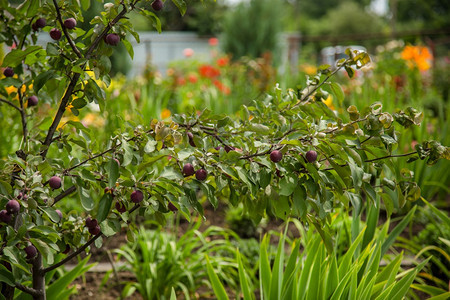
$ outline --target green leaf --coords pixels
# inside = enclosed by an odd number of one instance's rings
[[[161,22],[157,15],[150,11],[146,10],[139,10],[139,13],[144,16],[148,18],[152,23],[155,28],[156,28],[159,33],[161,33]]]
[[[53,253],[48,244],[46,243],[41,240],[33,238],[30,238],[30,242],[33,244],[49,265],[53,264],[54,260],[54,258]]]
[[[15,286],[15,282],[12,280],[14,277],[12,273],[8,270],[6,268],[2,263],[0,266],[0,282],[4,282],[9,285],[11,286]]]
[[[298,179],[296,174],[295,173],[293,174],[287,174],[281,179],[279,184],[280,186],[280,190],[279,194],[285,196],[290,196],[294,191],[298,184]]]
[[[409,224],[413,217],[416,209],[416,206],[414,206],[396,227],[391,231],[389,235],[384,242],[382,246],[381,255],[383,256],[394,242],[395,240],[407,225]]]
[[[22,50],[18,49],[15,49],[10,52],[4,57],[2,66],[5,67],[9,66],[10,67],[14,67],[22,63],[22,59],[23,60],[30,54],[43,48],[40,46],[31,46],[22,51]]]
[[[50,219],[52,222],[57,223],[61,221],[61,219],[60,217],[54,208],[50,207],[42,207],[42,209]]]
[[[177,7],[179,11],[182,16],[186,13],[187,7],[186,3],[184,2],[186,1],[180,0],[172,0],[172,1]]]
[[[48,286],[46,293],[47,299],[62,299],[61,295],[73,281],[81,275],[85,273],[92,267],[97,264],[91,264],[86,266],[86,264],[89,260],[90,256],[77,263],[77,265],[73,269],[65,273],[60,277]]]
[[[111,158],[108,164],[108,176],[109,174],[108,180],[108,184],[109,188],[114,188],[117,180],[119,177],[119,165],[117,161],[115,159]]]
[[[267,126],[262,124],[257,124],[251,123],[247,129],[249,131],[256,132],[254,133],[267,134],[270,130],[271,129]]]
[[[355,191],[359,191],[362,185],[364,172],[362,168],[357,165],[351,157],[349,157],[348,165],[349,165],[351,173],[354,186],[354,188],[357,190]]]
[[[90,6],[90,2],[92,1],[89,0],[80,0],[82,10],[86,11],[87,10],[88,10]]]
[[[213,289],[216,296],[218,300],[229,300],[229,299],[226,292],[224,287],[211,264],[209,259],[207,255],[205,255],[206,261],[207,272]]]
[[[50,70],[49,71],[43,72],[36,76],[33,82],[33,88],[36,94],[37,94],[42,87],[51,79],[55,77],[55,75],[54,71]]]
[[[336,96],[338,103],[342,103],[344,99],[344,93],[341,86],[338,83],[332,82],[330,83],[330,87],[335,96]]]
[[[100,223],[105,220],[111,210],[113,200],[110,194],[106,194],[106,192],[101,199],[99,203],[99,206],[97,216],[98,222]]]
[[[239,249],[236,249],[236,256],[238,264],[239,280],[241,288],[244,298],[244,300],[251,300],[254,298],[251,293],[251,289],[250,289],[248,280],[245,272],[245,268],[242,262],[241,256],[239,252]]]
[[[126,49],[131,59],[135,58],[134,57],[134,50],[132,45],[128,40],[124,39],[123,38],[122,42]]]

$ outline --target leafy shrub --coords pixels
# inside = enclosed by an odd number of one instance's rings
[[[145,299],[168,299],[173,288],[187,300],[204,284],[207,277],[204,262],[204,256],[208,255],[216,273],[231,286],[236,286],[237,274],[235,270],[236,265],[231,257],[234,251],[230,238],[238,238],[232,232],[212,226],[203,232],[197,231],[201,223],[198,222],[178,239],[171,234],[160,231],[152,231],[141,228],[137,234],[136,240],[115,251],[118,255],[117,259],[125,258],[126,264],[119,269],[132,272],[138,281],[127,283],[122,293],[123,297],[131,296],[136,289]],[[218,252],[222,256],[217,256]]]

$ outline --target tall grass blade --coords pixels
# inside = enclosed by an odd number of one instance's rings
[[[268,235],[265,235],[261,243],[260,250],[259,270],[260,274],[260,287],[261,295],[262,299],[270,300],[269,294],[270,292],[271,274],[270,265],[267,253],[268,251],[269,239],[270,239]]]
[[[414,206],[402,220],[391,232],[383,243],[381,251],[381,255],[383,256],[394,242],[396,239],[404,229],[410,222],[416,210],[417,206]]]
[[[401,300],[408,291],[414,279],[417,274],[429,260],[429,257],[417,266],[397,283],[395,285],[389,295],[389,299],[394,300]]]
[[[244,298],[244,300],[252,300],[254,299],[254,295],[252,295],[251,289],[250,289],[244,266],[242,262],[241,256],[238,249],[236,251],[236,255],[238,263],[239,278],[240,284]]]
[[[205,255],[207,268],[207,272],[213,289],[215,294],[216,295],[218,300],[229,300],[228,296],[223,285],[219,279],[213,268],[207,255]]]

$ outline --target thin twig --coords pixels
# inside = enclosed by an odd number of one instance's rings
[[[49,147],[53,140],[53,136],[61,120],[64,113],[73,93],[75,86],[76,86],[81,75],[80,73],[74,73],[59,106],[58,110],[48,132],[43,144],[45,148],[41,153],[41,155],[44,159],[46,157]],[[101,34],[96,37],[94,41],[88,49],[85,55],[85,59],[89,59],[100,42],[103,38],[108,32],[128,11],[125,5],[123,5],[123,9],[104,29]],[[136,0],[133,4],[132,8],[133,10],[134,5],[140,0]],[[82,68],[83,70],[85,65],[83,65]],[[64,31],[64,25],[63,28]]]
[[[380,157],[368,160],[365,160],[365,162],[372,162],[388,158],[395,157],[403,157],[413,155],[418,153],[415,151],[413,152],[411,152],[402,154],[394,155],[390,155],[382,157]]]
[[[27,123],[25,109],[24,110],[23,96],[21,90],[22,86],[21,85],[18,89],[18,92],[19,102],[21,110],[20,109],[21,116],[21,120],[23,132],[24,145],[25,149],[27,148],[28,140],[28,136]]]
[[[54,200],[53,204],[51,206],[55,205],[56,203],[64,198],[69,195],[76,191],[76,186],[71,186],[71,187],[64,191],[60,194],[55,197]]]
[[[74,252],[69,255],[64,259],[59,262],[52,265],[46,268],[40,270],[41,274],[44,274],[53,270],[63,265],[78,255],[93,243],[100,237],[101,237],[103,233],[101,232],[96,235],[92,237],[89,241],[79,248]],[[134,207],[129,210],[129,214],[130,214],[138,208],[140,207],[140,204],[136,204]]]
[[[67,29],[64,25],[61,14],[60,9],[56,1],[57,0],[53,0],[53,4],[54,4],[56,10],[57,18],[60,24],[64,34],[65,35],[67,39],[69,44],[79,59],[80,58],[82,57],[82,55],[74,43]]]
[[[101,232],[94,236],[87,242],[82,246],[62,260],[61,261],[41,270],[41,274],[44,274],[53,270],[63,265],[78,255],[93,243],[100,237],[101,237],[103,233]]]
[[[25,286],[19,283],[16,283],[15,286],[18,289],[28,294],[29,294],[34,297],[38,297],[43,295],[43,291],[37,290],[36,289]]]
[[[0,102],[6,103],[7,104],[14,108],[20,112],[22,112],[22,109],[11,102],[7,100],[0,98]]]
[[[320,83],[313,88],[313,89],[300,99],[301,100],[291,107],[294,108],[300,105],[300,103],[304,101],[320,88],[320,87],[339,71],[339,70],[343,68],[348,61],[350,61],[350,59],[346,59],[342,64],[341,66],[337,68],[332,72]]]

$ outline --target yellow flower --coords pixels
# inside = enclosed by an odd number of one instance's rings
[[[18,89],[16,87],[12,86],[7,86],[9,87],[5,87],[6,90],[9,96],[10,95],[13,93],[17,93]],[[27,89],[27,87],[25,85],[22,85],[21,88],[21,92],[23,96]],[[28,90],[32,90],[33,86],[31,83],[28,87]],[[15,100],[19,100],[18,94],[12,99]]]
[[[93,125],[96,127],[100,127],[104,126],[105,122],[105,120],[101,117],[98,115],[94,113],[87,113],[85,117],[83,118],[81,122],[82,122],[84,126],[88,127],[92,125]]]
[[[161,119],[166,119],[170,117],[171,115],[171,111],[168,109],[166,108],[162,110],[161,113]]]
[[[335,108],[333,104],[333,97],[330,95],[329,95],[326,100],[322,101],[332,110],[335,110]]]
[[[308,75],[315,75],[317,72],[317,68],[313,65],[307,64],[305,64],[300,66],[300,70]]]

